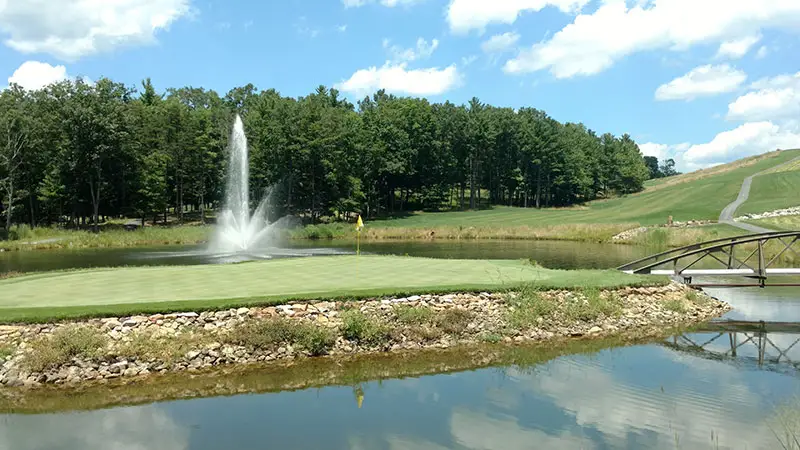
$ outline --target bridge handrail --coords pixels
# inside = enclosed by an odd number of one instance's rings
[[[633,270],[633,273],[642,273],[641,271],[648,270],[661,265],[691,256],[736,244],[745,244],[759,241],[765,238],[800,237],[800,231],[776,231],[778,232],[762,233],[740,236],[733,238],[716,239],[712,241],[702,242],[698,244],[688,245],[675,250],[661,253],[664,255],[680,250],[695,248],[696,250],[690,251],[645,265],[636,269],[629,269],[627,268],[641,262],[646,261],[660,255],[654,255],[619,267],[618,270]],[[723,244],[718,244],[706,246],[704,245],[723,241],[730,241]]]
[[[636,271],[650,268],[678,259],[700,253],[700,252],[716,248],[721,248],[731,244],[740,243],[747,243],[757,241],[766,238],[771,238],[790,237],[800,235],[800,231],[774,231],[776,232],[758,233],[717,239],[689,245],[675,249],[669,250],[634,261],[618,267],[617,270],[623,271],[628,270],[632,270]],[[637,269],[631,269],[635,266],[644,262],[655,259],[658,264],[649,264]],[[668,255],[677,253],[681,253],[676,257],[667,258],[662,261],[658,262],[659,259]],[[720,245],[721,241],[725,244]]]

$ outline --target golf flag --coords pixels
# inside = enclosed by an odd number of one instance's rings
[[[364,226],[364,225],[361,217],[359,213],[356,226],[357,234],[357,255],[360,255],[360,235],[361,231]]]

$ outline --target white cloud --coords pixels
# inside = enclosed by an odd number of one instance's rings
[[[0,33],[8,36],[4,44],[22,53],[47,53],[64,60],[73,61],[87,55],[109,51],[121,46],[154,42],[156,33],[190,12],[189,0],[94,1],[90,0],[68,0],[24,1],[0,1]]]
[[[527,11],[536,12],[541,10],[548,6],[552,6],[568,13],[578,11],[591,0],[451,0],[447,10],[447,20],[451,31],[458,33],[464,33],[474,29],[483,32],[489,24],[510,24],[516,21],[520,14]]]
[[[8,85],[17,84],[28,90],[39,90],[53,83],[68,79],[67,71],[64,65],[53,66],[47,63],[36,61],[25,61],[8,79]]]
[[[515,32],[506,32],[506,33],[495,35],[482,43],[481,46],[482,50],[487,53],[499,53],[507,51],[511,49],[516,45],[520,38],[519,34]]]
[[[377,2],[386,7],[406,6],[410,6],[427,1],[425,0],[380,0]],[[359,7],[367,5],[367,4],[376,3],[376,0],[342,0],[343,5],[347,8]]]
[[[729,104],[727,118],[733,120],[756,121],[786,119],[800,117],[800,71],[793,75],[785,74],[756,81],[750,86],[754,90],[739,97]]]
[[[189,447],[189,430],[178,423],[162,409],[152,405],[148,405],[76,413],[52,415],[8,415],[0,424],[0,448],[23,450],[29,450],[47,448],[65,448],[128,450],[137,450],[153,448],[168,450],[183,450]]]
[[[737,39],[725,41],[721,43],[716,55],[717,58],[726,58],[737,59],[743,57],[756,44],[761,40],[761,35],[756,34],[754,35],[746,36]]]
[[[383,39],[383,46],[389,53],[393,62],[409,62],[421,59],[429,58],[438,47],[439,46],[439,42],[436,38],[429,42],[422,38],[418,38],[415,48],[405,48],[395,45],[391,45],[388,39]]]
[[[442,69],[438,68],[413,69],[409,70],[406,63],[395,64],[388,62],[383,66],[357,70],[349,79],[338,84],[335,88],[359,96],[365,95],[380,89],[384,89],[389,92],[423,96],[441,94],[455,88],[461,81],[461,75],[456,66],[452,65]]]
[[[729,162],[738,159],[780,149],[790,149],[800,147],[800,131],[787,127],[782,127],[770,121],[744,123],[734,129],[717,134],[710,142],[691,146],[683,156],[689,162],[706,166],[714,164]]]
[[[766,46],[761,46],[757,52],[756,56],[758,59],[762,59],[768,55],[769,51],[768,47]]]
[[[665,144],[661,144],[649,142],[638,145],[640,150],[644,156],[652,156],[656,157],[661,162],[666,157],[669,146]]]
[[[470,56],[462,57],[462,66],[466,67],[470,65],[475,62],[479,58],[478,55],[468,55]]]
[[[800,26],[800,2],[783,0],[740,1],[718,0],[660,0],[651,4],[628,6],[625,0],[605,0],[595,12],[578,16],[549,40],[534,45],[506,63],[504,68],[507,73],[525,73],[548,69],[556,78],[567,78],[582,75],[593,75],[609,68],[618,60],[636,52],[663,49],[678,51],[700,44],[713,44],[740,39],[758,34],[765,28],[795,29]],[[490,5],[498,2],[485,2]]]
[[[344,25],[337,26],[337,30],[340,32],[344,32],[346,31],[348,26],[346,24]]]
[[[656,100],[690,100],[704,96],[710,96],[733,91],[740,87],[747,77],[745,73],[726,64],[714,66],[710,65],[699,66],[693,69],[686,74],[658,87],[655,94]]]

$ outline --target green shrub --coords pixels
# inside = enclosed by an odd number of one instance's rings
[[[603,316],[608,317],[618,317],[622,312],[622,301],[616,293],[610,292],[603,296],[599,290],[593,289],[585,289],[578,295],[574,296],[566,302],[565,309],[565,313],[567,317],[573,320],[589,321],[598,319]]]
[[[420,325],[430,323],[433,317],[433,312],[430,308],[422,306],[414,307],[407,306],[402,306],[394,307],[394,312],[398,321],[404,324],[415,325]]]
[[[663,302],[664,309],[678,313],[685,313],[687,310],[686,306],[682,300],[678,299],[670,299]]]
[[[271,349],[280,344],[285,343],[295,343],[298,339],[298,325],[286,319],[280,318],[249,322],[236,327],[229,332],[223,339],[226,343],[259,349]]]
[[[295,345],[307,351],[313,355],[325,354],[334,346],[336,338],[335,334],[329,330],[309,323],[297,322],[282,318],[277,318],[260,321],[251,322],[235,327],[221,339],[226,343],[258,349],[265,349],[270,350],[280,345],[285,344]]]
[[[435,320],[436,326],[446,333],[456,335],[461,334],[466,331],[468,325],[472,320],[474,316],[473,312],[468,310],[457,308],[448,308],[437,315]]]
[[[9,356],[13,355],[14,354],[16,350],[14,346],[8,345],[0,345],[0,362]]]
[[[316,326],[309,324],[304,324],[299,331],[299,346],[314,356],[323,355],[329,352],[335,344],[336,340],[336,335],[329,329]]]
[[[75,326],[61,327],[49,336],[39,338],[31,343],[30,347],[23,360],[23,365],[33,372],[40,372],[50,368],[68,363],[75,357],[91,358],[97,356],[107,344],[108,338],[98,330],[89,327]]]
[[[356,342],[368,345],[378,345],[386,343],[390,340],[390,333],[388,327],[374,319],[368,317],[358,310],[350,310],[342,313],[342,323],[340,329],[345,339]]]
[[[26,224],[20,224],[18,225],[12,226],[8,232],[8,239],[13,241],[18,240],[24,240],[32,238],[34,234],[31,228]]]
[[[144,331],[131,333],[129,342],[126,342],[119,347],[117,351],[118,355],[128,358],[143,361],[155,360],[168,363],[173,363],[177,361],[189,351],[194,348],[202,347],[209,338],[192,334],[182,334],[175,336],[155,336],[152,332]]]
[[[511,327],[518,330],[528,328],[535,324],[539,317],[549,317],[557,310],[555,302],[542,295],[538,288],[532,285],[525,285],[513,296],[509,295],[506,300],[510,308],[507,314],[506,320]]]

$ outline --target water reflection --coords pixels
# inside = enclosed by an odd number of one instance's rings
[[[793,400],[800,393],[798,327],[800,320],[800,294],[793,288],[715,289],[711,293],[731,303],[736,309],[725,318],[741,322],[722,328],[718,325],[644,345],[618,346],[582,354],[550,349],[515,349],[511,356],[495,357],[477,350],[424,363],[412,360],[374,359],[358,366],[323,360],[317,366],[303,367],[282,382],[278,372],[265,369],[254,380],[233,373],[207,380],[208,397],[76,412],[0,415],[0,448],[25,449],[129,449],[150,448],[206,450],[228,448],[427,449],[481,449],[734,448],[765,449],[782,448],[776,436],[799,435],[800,402]],[[177,385],[188,397],[204,391],[194,385],[200,378],[182,376]],[[122,395],[126,388],[110,388],[104,395],[139,401],[153,396]],[[78,403],[102,394],[71,397]],[[793,419],[781,424],[784,407]],[[72,399],[59,398],[62,409]],[[152,387],[153,391],[168,392],[167,388]]]
[[[155,405],[121,408],[98,412],[88,412],[38,416],[16,415],[5,416],[0,423],[0,448],[18,450],[73,449],[136,450],[150,449],[177,450],[189,448],[190,429],[176,422],[170,413]]]

